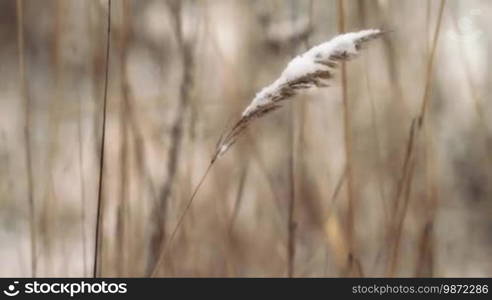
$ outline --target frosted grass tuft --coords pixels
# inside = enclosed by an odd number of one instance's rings
[[[239,120],[226,135],[222,137],[217,146],[213,161],[226,152],[235,142],[237,138],[250,123],[254,119],[261,117],[281,107],[281,101],[287,100],[298,94],[300,91],[312,88],[320,88],[329,86],[330,80],[334,77],[336,68],[339,62],[347,61],[356,57],[364,44],[369,41],[379,37],[384,33],[378,29],[369,29],[356,32],[348,33],[339,35],[328,41],[314,47],[290,61],[278,79],[268,86],[261,90],[243,112]]]

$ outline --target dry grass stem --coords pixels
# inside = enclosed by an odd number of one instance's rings
[[[340,35],[327,42],[321,44],[294,58],[276,81],[259,92],[248,107],[244,110],[241,117],[230,130],[221,137],[217,144],[215,152],[206,171],[196,188],[195,188],[165,246],[161,248],[161,253],[150,275],[155,277],[169,249],[197,193],[215,162],[221,156],[234,144],[239,136],[249,125],[253,121],[281,107],[282,102],[291,98],[306,89],[328,87],[330,79],[334,77],[335,70],[339,63],[355,58],[366,43],[383,35],[383,31],[376,29],[369,29]],[[288,250],[291,262],[293,255],[293,238],[288,241]],[[289,263],[288,273],[292,274],[292,263]],[[291,237],[294,229],[289,229]],[[289,220],[289,228],[293,227]]]
[[[30,131],[31,127],[31,105],[27,91],[25,72],[24,49],[24,21],[23,0],[17,0],[16,4],[17,16],[17,30],[19,78],[20,86],[20,92],[23,102],[25,110],[24,140],[25,144],[25,155],[27,170],[26,172],[29,213],[30,242],[31,260],[31,276],[36,278],[37,270],[37,247],[35,209],[33,191],[33,182],[31,144],[31,135]]]
[[[102,226],[103,201],[104,165],[104,161],[106,128],[107,106],[108,85],[109,75],[109,60],[111,33],[111,0],[108,0],[107,9],[107,25],[106,48],[105,75],[103,102],[102,134],[101,136],[99,169],[98,196],[95,232],[94,255],[93,275],[94,279],[100,275],[99,261],[102,244],[101,236]]]

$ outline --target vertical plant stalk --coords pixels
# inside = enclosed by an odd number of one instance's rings
[[[439,38],[442,19],[444,8],[447,0],[441,0],[439,10],[438,18],[436,27],[434,32],[432,46],[427,65],[426,74],[426,78],[423,98],[421,106],[421,111],[419,117],[419,128],[422,126],[427,109],[428,104],[430,96],[431,86],[431,79],[433,70],[435,54]]]
[[[295,212],[296,193],[295,164],[295,128],[294,124],[295,116],[295,109],[293,104],[290,109],[292,118],[289,121],[289,146],[290,144],[289,155],[288,171],[289,185],[288,212],[287,227],[287,275],[290,279],[294,276],[295,256],[295,242],[296,240],[295,235],[296,231]]]
[[[436,176],[436,165],[437,160],[435,156],[433,144],[433,129],[432,122],[426,122],[423,127],[424,153],[423,152],[425,171],[425,197],[421,197],[421,205],[426,211],[423,217],[423,225],[419,238],[419,246],[415,248],[417,255],[417,260],[415,264],[415,276],[419,277],[432,277],[433,271],[433,263],[434,249],[432,245],[434,239],[433,226],[436,216],[438,198]],[[426,8],[426,25],[425,29],[426,35],[426,57],[430,56],[431,50],[429,46],[430,18],[431,5],[428,1]]]
[[[409,171],[403,187],[403,199],[402,208],[395,211],[395,220],[396,224],[395,237],[395,242],[392,244],[390,266],[389,273],[392,277],[397,270],[398,264],[399,251],[400,247],[403,228],[405,218],[410,200],[410,197],[416,162],[415,161],[416,158],[413,155],[409,157]]]
[[[100,254],[102,247],[101,233],[102,227],[103,199],[103,189],[104,179],[103,175],[104,167],[105,140],[106,132],[107,104],[108,87],[110,50],[111,26],[111,0],[108,0],[107,9],[108,9],[107,16],[107,26],[106,49],[105,74],[103,105],[103,110],[102,131],[100,151],[99,174],[98,192],[95,235],[94,254],[93,277],[95,278],[99,276],[101,271],[99,266]]]
[[[63,88],[63,78],[62,74],[63,70],[62,47],[64,17],[65,9],[63,0],[57,0],[56,3],[54,25],[54,32],[52,48],[53,52],[52,56],[54,71],[54,88],[50,103],[49,131],[45,139],[49,142],[48,147],[47,167],[49,171],[46,180],[47,189],[45,193],[40,215],[42,222],[46,227],[46,231],[42,236],[43,240],[42,244],[44,249],[46,270],[46,274],[55,274],[54,268],[55,252],[59,249],[62,253],[62,266],[68,267],[66,251],[66,244],[64,239],[57,239],[56,235],[62,227],[60,225],[60,200],[57,196],[56,191],[56,187],[54,175],[57,156],[60,150],[58,136],[59,131],[61,124],[61,110],[58,108],[62,106]]]
[[[398,265],[399,251],[403,227],[403,222],[406,215],[407,205],[405,202],[401,213],[398,213],[399,209],[400,198],[405,189],[409,195],[413,176],[415,160],[414,156],[416,145],[419,141],[419,137],[424,123],[431,90],[431,79],[433,72],[434,59],[439,37],[446,0],[441,0],[440,3],[438,16],[426,69],[424,93],[422,100],[420,112],[417,118],[413,120],[410,130],[404,164],[403,165],[401,178],[398,185],[393,211],[394,218],[393,225],[395,229],[394,234],[390,257],[388,262],[387,276],[394,276],[397,270]],[[406,202],[409,200],[403,200]]]
[[[433,277],[433,268],[434,258],[433,254],[435,250],[434,249],[434,242],[435,238],[433,233],[434,221],[430,220],[426,220],[426,222],[420,236],[417,249],[417,255],[415,273],[414,272],[415,277]]]
[[[289,151],[287,164],[288,168],[288,199],[286,227],[287,235],[287,277],[290,278],[294,277],[295,258],[296,246],[296,230],[295,213],[296,191],[296,153],[296,144],[295,146],[296,139],[295,124],[296,110],[295,103],[293,103],[290,108],[290,114],[288,130],[288,139]],[[295,24],[295,19],[297,9],[295,1],[291,1],[292,19],[292,24]],[[308,49],[308,35],[306,35],[304,41]]]
[[[153,211],[154,212],[155,228],[151,238],[151,243],[149,259],[147,266],[148,274],[153,275],[157,264],[160,260],[160,256],[166,246],[166,233],[165,226],[167,206],[171,195],[174,182],[178,172],[178,163],[180,159],[181,145],[183,137],[185,116],[190,100],[190,94],[193,83],[193,57],[191,43],[185,41],[182,32],[182,20],[181,16],[182,10],[182,3],[179,1],[169,1],[168,4],[171,11],[174,33],[176,40],[183,70],[180,88],[177,116],[172,125],[171,138],[171,147],[168,153],[167,166],[167,179],[162,188],[158,201],[157,206]]]
[[[82,103],[81,99],[78,99],[78,110],[79,110],[77,131],[78,147],[79,173],[79,179],[81,202],[81,215],[80,215],[82,243],[83,269],[83,277],[88,276],[87,271],[87,259],[86,250],[87,242],[85,221],[86,223],[86,203],[85,186],[84,171],[83,167],[84,163],[83,142],[82,123],[83,116],[82,113]]]
[[[235,222],[239,214],[239,211],[241,207],[242,201],[244,194],[244,189],[246,181],[248,170],[248,164],[244,164],[242,171],[240,176],[238,189],[236,195],[233,208],[232,214],[230,219],[228,229],[229,227],[229,235],[230,237],[234,228]]]
[[[430,122],[424,123],[425,154],[424,152],[425,164],[425,175],[426,179],[425,183],[426,193],[425,197],[421,197],[421,206],[425,209],[422,228],[418,238],[419,242],[415,250],[417,258],[415,265],[415,276],[420,277],[433,277],[434,268],[433,264],[434,250],[433,246],[435,237],[433,230],[437,212],[439,198],[436,179],[437,175],[435,171],[437,168],[437,158],[434,151],[433,142],[433,129]]]
[[[364,44],[381,36],[385,33],[378,29],[369,29],[340,35],[327,42],[321,44],[312,48],[291,60],[280,76],[271,84],[260,91],[246,108],[237,122],[231,127],[225,130],[219,140],[209,165],[192,194],[167,243],[163,249],[150,276],[155,276],[166,255],[167,251],[183,221],[185,216],[205,179],[218,158],[225,154],[237,140],[239,136],[245,132],[250,123],[282,107],[282,102],[290,99],[301,91],[314,87],[320,88],[329,86],[330,79],[334,76],[334,72],[339,62],[347,61],[356,57]]]
[[[121,84],[122,94],[120,106],[120,120],[119,120],[121,140],[120,151],[120,195],[117,210],[116,233],[116,243],[119,250],[117,256],[117,274],[122,277],[126,277],[128,259],[127,228],[129,227],[128,223],[128,214],[129,168],[129,158],[128,143],[129,127],[132,123],[132,119],[129,115],[130,106],[130,90],[126,65],[129,39],[130,9],[128,0],[121,1],[122,17],[120,51]]]
[[[192,204],[194,199],[195,199],[197,194],[209,173],[212,167],[215,163],[217,157],[215,156],[210,162],[205,172],[202,176],[199,182],[195,188],[182,213],[168,240],[163,246],[164,246],[159,254],[158,260],[150,273],[150,277],[155,277],[160,267],[163,263],[173,241],[177,233],[183,222],[186,215]]]
[[[27,91],[27,87],[25,75],[24,44],[24,23],[23,0],[17,0],[16,4],[17,16],[17,32],[18,54],[19,77],[20,91],[21,96],[25,111],[24,137],[25,147],[25,155],[27,178],[27,186],[29,213],[30,243],[31,261],[31,277],[37,277],[37,246],[35,208],[33,190],[32,160],[31,147],[31,143],[30,139],[31,135],[31,103]]]
[[[343,106],[344,135],[345,151],[346,160],[347,194],[347,239],[349,247],[349,257],[354,255],[354,203],[353,180],[352,149],[351,117],[351,113],[350,102],[348,96],[348,85],[346,65],[344,61],[341,64],[341,71],[340,75],[342,92]],[[338,28],[339,33],[343,33],[346,31],[345,16],[345,5],[344,0],[338,0],[338,13],[339,17]]]

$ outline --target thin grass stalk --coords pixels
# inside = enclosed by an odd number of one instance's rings
[[[24,17],[23,0],[16,0],[17,20],[17,35],[18,57],[19,77],[20,93],[25,111],[24,137],[25,149],[25,155],[27,179],[27,201],[29,209],[30,250],[31,262],[31,277],[37,277],[37,245],[36,228],[35,207],[33,191],[33,182],[31,144],[31,105],[27,90],[27,85],[25,75],[24,33]]]
[[[411,176],[411,167],[414,155],[413,151],[417,132],[417,120],[416,118],[412,120],[409,132],[409,139],[408,137],[406,152],[403,165],[401,178],[399,179],[395,199],[393,203],[391,214],[392,218],[390,224],[388,242],[390,246],[390,253],[387,268],[387,276],[391,276],[395,272],[396,268],[401,232],[398,231],[402,228],[397,225],[400,222],[399,217],[404,217],[404,214],[400,215],[399,213],[401,204],[400,201],[401,196],[404,192],[407,185],[409,176]]]
[[[377,161],[377,168],[376,172],[377,176],[377,183],[380,196],[385,216],[385,220],[389,220],[389,214],[388,207],[389,205],[385,196],[383,173],[383,165],[381,136],[380,131],[377,120],[378,116],[375,100],[373,96],[372,90],[372,86],[369,74],[369,70],[371,70],[370,61],[370,57],[364,57],[364,80],[366,85],[367,93],[368,98],[370,106],[371,123],[372,129],[374,136],[376,157]],[[362,27],[365,27],[367,22],[368,9],[365,4],[364,0],[358,0],[358,7],[359,17],[361,21]]]
[[[424,133],[425,147],[424,151],[425,165],[425,175],[426,179],[425,183],[426,191],[426,196],[421,199],[422,203],[421,206],[427,209],[425,215],[424,213],[422,230],[420,234],[420,238],[419,245],[416,250],[420,259],[416,263],[415,272],[417,277],[418,276],[432,277],[433,271],[432,261],[433,253],[433,248],[432,246],[434,237],[433,232],[433,225],[436,215],[438,203],[438,197],[436,179],[436,167],[435,165],[437,160],[434,154],[433,147],[433,132],[430,121],[424,124]]]
[[[420,238],[419,245],[416,250],[419,259],[416,263],[415,272],[416,276],[421,276],[432,277],[433,271],[432,261],[433,253],[433,248],[432,246],[434,237],[433,232],[433,225],[436,214],[438,198],[436,184],[436,174],[435,169],[436,159],[433,149],[433,142],[434,138],[433,133],[432,122],[426,122],[423,127],[424,141],[425,141],[423,157],[424,155],[426,197],[421,198],[422,206],[426,208],[426,213],[424,213],[422,230],[420,234]],[[430,32],[430,1],[428,1],[426,8],[426,37],[428,37]],[[428,57],[431,53],[431,49],[429,47],[429,38],[426,38],[426,54]]]
[[[414,169],[411,162],[413,159],[415,149],[418,142],[422,127],[424,123],[431,90],[431,80],[433,71],[434,59],[437,47],[443,16],[446,0],[441,0],[440,3],[437,23],[434,32],[431,49],[427,64],[425,78],[425,84],[422,102],[420,112],[418,116],[412,123],[407,144],[407,151],[402,170],[402,176],[398,187],[394,207],[394,213],[398,210],[400,196],[410,183],[413,176]],[[394,241],[392,245],[392,253],[390,257],[387,272],[387,276],[393,276],[397,270],[397,262],[399,254],[399,247],[401,240],[401,232],[404,227],[397,224],[402,224],[402,220],[405,216],[406,212],[406,207],[404,204],[404,209],[402,214],[394,214],[395,218],[396,226],[394,234]]]
[[[152,179],[151,174],[149,174],[145,152],[145,140],[139,120],[136,114],[135,108],[132,102],[133,100],[131,90],[128,84],[126,90],[127,95],[125,96],[128,101],[125,101],[127,118],[127,134],[130,139],[124,144],[128,145],[128,142],[131,146],[130,151],[134,152],[138,181],[134,184],[139,190],[138,194],[141,199],[145,189],[147,190],[150,196],[151,200],[156,202],[158,199],[158,191]],[[139,220],[143,218],[142,214],[145,210],[144,206],[139,205],[136,212],[132,210],[132,215],[131,216],[127,206],[124,210],[126,210],[125,217],[128,223],[133,220],[135,221],[130,224],[126,224],[125,229],[127,233],[127,238],[125,239],[125,243],[129,243],[128,236],[129,230],[138,226]],[[136,248],[129,248],[126,257],[128,270],[132,269],[130,257],[134,261],[138,258],[131,252],[136,250],[138,254],[142,254],[139,248]],[[133,214],[134,212],[141,217],[130,218]]]
[[[418,247],[416,248],[417,256],[417,260],[415,264],[415,276],[420,277],[432,277],[434,274],[434,251],[435,253],[434,242],[435,238],[434,231],[434,225],[436,220],[439,198],[437,178],[436,172],[438,160],[433,146],[434,136],[433,128],[431,122],[424,123],[425,145],[426,187],[426,196],[422,204],[425,210],[423,218],[423,224],[419,239]]]
[[[352,145],[352,129],[351,118],[352,120],[350,102],[348,95],[348,85],[346,65],[344,61],[341,64],[341,71],[340,75],[341,79],[341,84],[343,107],[344,138],[345,148],[346,163],[347,189],[347,239],[349,247],[349,256],[354,255],[354,203],[353,170]],[[338,0],[338,29],[339,33],[343,33],[346,31],[345,16],[345,0]]]
[[[345,165],[342,172],[339,176],[337,180],[332,193],[331,194],[326,211],[327,211],[325,218],[327,220],[328,220],[333,217],[332,216],[335,211],[336,204],[339,197],[338,197],[344,185],[346,178],[346,167]],[[329,251],[328,247],[330,243],[326,241],[325,246],[326,250],[325,259],[327,261],[330,254]],[[324,275],[327,276],[328,269],[328,265],[325,261]],[[325,224],[325,233],[326,231],[326,222]]]
[[[239,119],[231,128],[224,131],[217,144],[208,167],[188,202],[178,222],[162,252],[156,265],[150,275],[155,276],[169,248],[169,244],[174,238],[197,193],[215,162],[230,149],[253,121],[264,116],[281,107],[283,102],[292,98],[301,91],[311,88],[318,88],[327,87],[330,80],[334,75],[334,70],[340,63],[356,57],[364,44],[383,35],[383,31],[376,29],[369,29],[340,35],[329,41],[314,47],[293,59],[287,66],[277,80],[260,91],[246,108]]]
[[[431,23],[430,25],[431,19],[431,5],[432,1],[427,0],[426,3],[425,23],[425,44],[426,54],[427,56],[430,55],[430,33]]]
[[[418,242],[417,255],[415,273],[414,272],[415,277],[432,277],[433,273],[433,269],[432,267],[434,259],[433,260],[434,242],[434,236],[433,231],[434,225],[434,221],[426,221],[427,223],[425,224]]]
[[[48,187],[44,196],[43,207],[41,213],[41,219],[46,227],[46,231],[43,235],[43,243],[46,254],[45,264],[46,268],[46,273],[55,275],[54,270],[55,251],[57,250],[57,246],[61,248],[62,254],[62,267],[68,268],[67,256],[65,254],[66,246],[65,240],[56,238],[57,231],[63,228],[59,225],[60,219],[59,199],[56,194],[54,173],[57,155],[59,150],[58,134],[61,122],[61,112],[63,92],[63,75],[62,44],[65,4],[62,0],[57,0],[55,6],[56,10],[54,24],[54,32],[52,48],[53,49],[54,83],[55,85],[53,95],[50,102],[50,107],[49,130],[46,139],[49,143],[47,164],[48,168],[47,185]]]
[[[289,185],[288,200],[288,208],[287,231],[287,276],[291,279],[294,275],[296,244],[296,226],[295,217],[296,195],[295,162],[296,164],[295,137],[295,130],[294,126],[295,114],[295,109],[293,104],[290,109],[292,118],[289,121],[289,134],[288,132],[289,143],[288,174]]]
[[[441,25],[444,9],[447,0],[441,0],[440,3],[437,24],[434,32],[431,50],[427,64],[425,85],[423,99],[421,105],[421,109],[419,117],[419,127],[421,127],[424,121],[424,118],[426,113],[429,100],[430,96],[432,77],[435,55],[440,34]]]
[[[295,123],[296,115],[296,108],[294,102],[290,108],[290,117],[288,120],[288,142],[289,148],[287,164],[288,168],[288,200],[286,229],[287,235],[287,271],[286,273],[288,278],[294,277],[296,246],[296,224],[295,219],[296,197],[296,164],[297,160]],[[292,24],[295,24],[295,17],[297,9],[295,1],[291,1],[290,4],[292,12],[291,19]],[[307,41],[308,35],[306,35],[304,41],[307,47]]]
[[[106,129],[107,107],[108,84],[109,74],[109,68],[111,29],[111,0],[108,0],[107,5],[107,25],[106,48],[105,75],[103,106],[102,132],[100,149],[99,176],[97,206],[94,249],[93,277],[96,278],[101,275],[101,269],[99,265],[100,253],[103,246],[101,236],[103,218],[103,205],[104,163],[105,143]]]
[[[389,268],[389,276],[394,276],[397,270],[399,261],[399,252],[404,222],[407,212],[410,198],[411,190],[414,174],[415,165],[416,165],[415,159],[413,155],[409,163],[409,171],[406,183],[404,186],[405,190],[404,192],[403,199],[402,208],[396,212],[396,227],[395,240],[392,246],[392,252],[390,257]]]

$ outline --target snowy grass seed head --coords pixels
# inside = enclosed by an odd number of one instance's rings
[[[339,62],[347,61],[357,56],[363,44],[382,35],[382,31],[378,29],[369,29],[361,31],[343,34],[337,36],[331,40],[314,47],[291,60],[278,79],[268,86],[264,88],[257,94],[248,107],[244,110],[240,119],[232,128],[219,142],[213,160],[225,153],[236,140],[239,135],[249,124],[254,119],[265,115],[281,106],[281,101],[289,99],[296,95],[299,91],[315,87],[327,87],[330,80],[334,75],[335,70]]]

